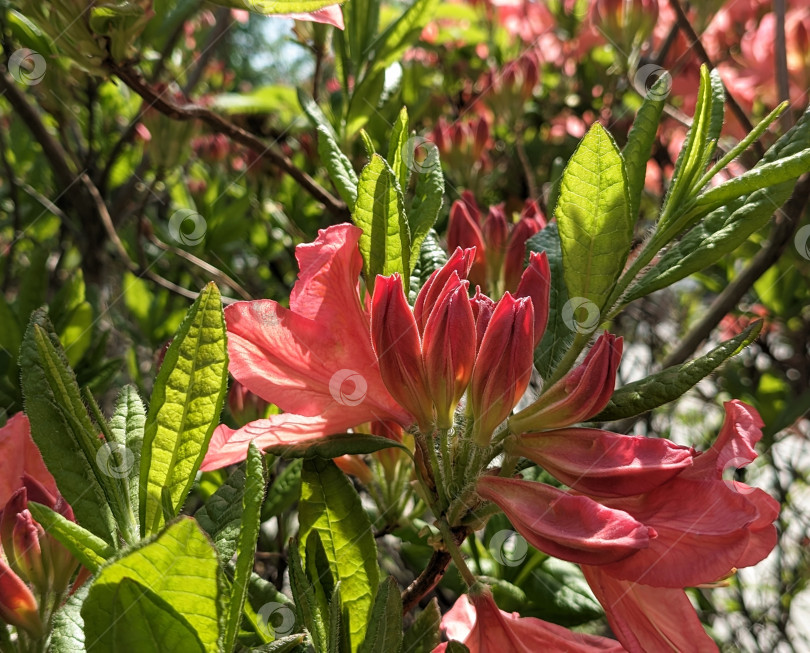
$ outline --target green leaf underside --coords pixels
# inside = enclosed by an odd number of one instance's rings
[[[565,323],[562,316],[563,308],[569,299],[564,279],[561,246],[556,222],[552,222],[527,241],[527,258],[529,252],[545,252],[548,258],[551,275],[549,302],[549,313],[545,333],[539,345],[536,349],[534,358],[535,366],[542,378],[548,377],[568,350],[573,340],[573,332]]]
[[[361,173],[358,185],[358,193],[353,215],[353,222],[363,230],[359,243],[360,250],[364,261],[364,273],[369,289],[372,289],[377,274],[387,276],[397,272],[405,279],[409,279],[410,267],[410,233],[404,215],[403,196],[397,180],[387,163],[377,153]]]
[[[593,302],[601,311],[622,269],[629,252],[633,231],[633,222],[628,211],[627,179],[622,158],[612,138],[597,122],[584,137],[568,164],[562,179],[560,194],[555,213],[558,224],[566,284],[570,298],[581,297]]]
[[[58,540],[91,572],[97,571],[115,551],[113,547],[78,524],[69,520],[62,515],[45,506],[29,500],[28,508],[36,521],[49,533]]]
[[[164,522],[161,496],[164,488],[168,489],[173,515],[178,513],[193,483],[222,408],[227,382],[227,357],[225,324],[219,292],[214,284],[208,284],[189,311],[166,354],[154,387],[145,426],[140,475],[140,512],[144,535],[156,532]]]
[[[96,454],[102,443],[82,401],[75,376],[67,366],[67,362],[44,311],[38,310],[33,314],[22,344],[20,354],[20,366],[22,370],[22,387],[25,398],[25,411],[30,421],[32,438],[41,452],[46,465],[56,481],[59,491],[71,506],[78,522],[94,534],[110,544],[115,542],[115,525],[106,494],[94,471]]]
[[[114,437],[116,442],[124,445],[128,457],[123,471],[127,471],[128,506],[131,511],[134,525],[140,523],[139,513],[140,481],[140,463],[146,414],[144,406],[134,386],[127,385],[122,390],[117,399],[113,415],[109,423],[110,430]]]
[[[301,497],[299,505],[299,537],[303,546],[311,530],[318,530],[333,575],[339,583],[351,651],[357,651],[365,636],[368,624],[367,619],[379,581],[375,542],[371,525],[359,497],[350,482],[331,460],[308,459],[303,463]]]
[[[203,529],[212,539],[223,563],[230,561],[237,549],[243,509],[242,498],[245,489],[246,477],[244,464],[234,469],[227,479],[206,502],[204,506],[195,514],[195,518]]]
[[[661,371],[646,378],[629,384],[617,390],[604,410],[591,421],[611,421],[640,415],[672,401],[679,397],[722,364],[726,360],[740,351],[756,339],[762,327],[762,322],[758,321],[751,325],[737,336],[721,344],[702,357]]]
[[[372,453],[387,448],[396,447],[408,451],[407,447],[389,438],[361,433],[342,433],[330,435],[296,444],[271,445],[264,448],[265,453],[273,454],[283,458],[318,458],[329,459],[345,455],[360,455]]]
[[[251,573],[253,569],[260,524],[260,514],[263,501],[265,485],[264,468],[261,451],[251,441],[249,445],[246,463],[247,477],[242,501],[243,507],[241,525],[238,543],[237,558],[226,623],[224,650],[229,651],[233,649],[238,633],[248,588]]]
[[[398,586],[394,578],[389,576],[379,587],[372,610],[369,616],[369,624],[366,637],[359,649],[361,653],[395,653],[400,650],[403,638],[402,627],[402,603]]]
[[[81,615],[81,609],[87,596],[90,584],[85,582],[80,588],[73,593],[54,615],[52,632],[49,650],[50,653],[86,653],[84,622]]]
[[[340,149],[335,139],[325,127],[318,126],[318,153],[322,163],[326,168],[341,197],[346,203],[349,210],[353,210],[356,204],[358,179],[349,159]]]
[[[408,653],[431,653],[435,647],[439,645],[441,638],[440,626],[441,620],[441,612],[439,608],[437,599],[434,597],[417,616],[404,635],[402,646],[402,650]]]
[[[185,621],[202,644],[201,651],[218,652],[220,609],[219,597],[220,570],[216,553],[210,542],[193,519],[184,517],[170,524],[158,537],[139,546],[123,557],[103,567],[93,583],[82,611],[82,616],[86,625],[94,623],[104,627],[109,624],[111,604],[123,580],[129,579],[149,590],[164,606],[169,606]],[[121,601],[128,600],[135,594],[129,591]],[[91,638],[88,632],[88,650]],[[97,650],[114,650],[102,648]]]
[[[298,549],[298,545],[295,541],[291,541],[289,549],[289,571],[291,588],[299,621],[305,626],[313,640],[316,651],[323,651],[327,645],[327,616],[322,613],[322,609],[317,600],[314,587],[303,570],[301,558]]]

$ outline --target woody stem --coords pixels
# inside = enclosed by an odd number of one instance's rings
[[[455,538],[446,520],[441,519],[436,521],[436,525],[440,532],[446,549],[456,566],[467,586],[471,587],[476,584],[477,580],[467,566],[463,556],[460,550],[456,544]]]

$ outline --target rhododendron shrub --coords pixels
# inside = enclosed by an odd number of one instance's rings
[[[784,207],[786,225],[810,170],[810,114],[771,138],[789,112],[781,103],[734,143],[723,135],[729,86],[720,67],[686,64],[683,77],[638,78],[672,17],[662,2],[439,2],[423,0],[393,9],[368,0],[218,1],[200,12],[143,1],[85,7],[61,0],[1,10],[0,25],[41,48],[91,100],[85,129],[63,128],[64,110],[40,91],[36,109],[19,87],[31,84],[38,60],[28,52],[0,68],[3,97],[37,138],[65,200],[48,198],[18,176],[37,167],[0,141],[14,219],[11,239],[0,229],[0,244],[10,259],[29,258],[32,275],[9,292],[3,265],[0,313],[0,653],[141,651],[310,652],[719,651],[723,624],[705,617],[725,587],[749,587],[748,569],[767,561],[784,530],[783,496],[771,496],[765,479],[744,475],[789,420],[775,418],[706,379],[722,365],[743,358],[759,337],[787,328],[763,308],[763,320],[717,315],[722,338],[649,372],[639,361],[639,338],[627,325],[657,300],[710,281]],[[295,19],[294,38],[315,60],[311,86],[235,90],[235,74],[207,58],[218,39],[263,15]],[[121,266],[121,300],[147,339],[110,361],[94,327],[117,302],[103,283],[111,251]],[[758,43],[772,33],[763,4],[684,16],[709,25],[711,57],[721,49],[719,23],[756,25]],[[695,385],[721,420],[696,422],[685,439],[656,418],[666,410],[689,405]],[[787,17],[789,94],[807,73],[805,15],[793,8]],[[37,253],[17,232],[74,234],[73,211],[88,215],[87,236],[56,256]],[[112,97],[127,105],[121,141],[99,145]],[[36,228],[18,202],[29,195],[65,223]],[[660,127],[674,115],[688,127],[668,144],[674,159],[666,165]],[[656,60],[669,63],[683,46],[675,30]],[[36,289],[45,274],[66,283],[53,297]],[[187,49],[199,67],[178,73],[175,53]],[[228,205],[210,224],[196,208]],[[185,298],[179,303],[159,298],[149,283]],[[193,99],[195,87],[231,89]],[[161,259],[165,254],[194,268],[194,275]],[[66,272],[78,257],[89,279]],[[245,226],[249,211],[273,217]]]

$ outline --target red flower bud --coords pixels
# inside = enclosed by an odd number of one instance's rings
[[[497,304],[489,297],[481,292],[480,286],[476,286],[476,293],[472,299],[471,304],[476,324],[476,349],[480,348],[480,345],[487,327]]]
[[[574,369],[540,396],[535,402],[510,419],[509,428],[514,434],[562,427],[581,422],[601,411],[609,401],[615,386],[615,378],[622,352],[622,339],[605,332],[597,341],[580,366]]]
[[[433,422],[432,401],[427,390],[427,385],[421,351],[419,332],[414,316],[406,300],[400,276],[395,274],[387,277],[377,276],[372,300],[371,319],[371,332],[373,344],[379,363],[381,376],[392,397],[415,417],[421,429],[426,431]]]
[[[506,245],[511,224],[507,221],[503,203],[490,207],[482,228],[484,241],[486,246],[488,277],[490,281],[495,282],[499,279],[505,253]]]
[[[507,292],[498,303],[486,329],[477,356],[471,381],[469,398],[471,411],[474,418],[473,436],[479,447],[487,445],[496,427],[506,419],[527,388],[531,375],[533,360],[533,326],[534,320],[532,304],[528,298],[515,299]]]
[[[475,337],[475,323],[467,289],[469,283],[461,280],[454,271],[429,316],[425,327],[422,347],[428,385],[436,410],[438,428],[447,429],[453,425],[453,414],[470,380],[476,356]]]
[[[472,285],[480,285],[486,289],[486,251],[484,238],[475,215],[470,209],[470,205],[465,200],[458,200],[451,206],[447,236],[448,249],[454,249],[460,247],[466,249],[475,248],[475,258],[468,275],[462,275],[469,279]]]
[[[542,229],[545,225],[545,220],[537,205],[533,200],[528,200],[517,223],[512,229],[507,243],[504,264],[504,286],[507,291],[514,292],[522,274],[526,255],[526,241]]]
[[[489,142],[490,131],[488,121],[483,117],[480,116],[474,127],[474,156],[477,160],[482,156]]]
[[[18,568],[18,574],[25,580],[29,581],[43,592],[47,592],[48,580],[43,564],[42,550],[40,546],[40,538],[44,537],[45,533],[41,526],[34,521],[29,511],[26,509],[16,515],[12,535],[12,544],[14,560]]]
[[[437,301],[454,273],[461,279],[466,279],[471,267],[476,252],[472,249],[466,249],[456,248],[444,266],[432,273],[418,294],[413,311],[417,323],[419,327],[419,334],[423,333],[428,319]]]
[[[37,602],[30,590],[26,585],[6,564],[0,555],[0,620],[25,631],[36,639],[43,635],[43,625],[38,612]]]
[[[547,256],[545,252],[540,253],[530,252],[529,264],[522,275],[516,291],[516,297],[527,297],[531,298],[534,311],[534,347],[538,345],[544,334],[548,318],[551,275]]]

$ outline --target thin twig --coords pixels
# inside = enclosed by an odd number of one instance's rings
[[[276,151],[257,137],[212,111],[197,104],[187,104],[182,106],[174,102],[166,92],[155,89],[146,82],[138,71],[129,65],[109,62],[109,67],[121,80],[154,108],[171,118],[182,121],[197,119],[237,142],[251,149],[261,157],[288,174],[316,199],[325,205],[328,211],[340,219],[345,220],[351,216],[345,203],[331,194],[306,173],[297,167],[289,157]]]
[[[201,80],[205,69],[216,51],[215,45],[228,33],[234,21],[231,15],[231,10],[227,8],[221,8],[215,14],[215,23],[208,35],[208,37],[191,71],[183,88],[183,93],[189,97]]]
[[[11,269],[14,251],[17,240],[17,234],[21,228],[22,218],[19,203],[19,188],[17,180],[10,162],[6,156],[7,144],[2,128],[0,128],[0,156],[6,175],[9,188],[8,194],[13,206],[12,231],[11,240],[5,252],[3,252],[4,266],[2,284],[0,290],[4,291],[8,289]]]
[[[715,67],[694,29],[688,19],[679,0],[670,0],[670,4],[675,12],[677,17],[677,24],[687,37],[690,42],[690,47],[694,49],[701,61],[706,64],[709,68],[714,69]],[[747,132],[752,131],[754,127],[747,116],[731,93],[726,88],[725,99],[726,103],[739,122]],[[761,157],[764,153],[763,146],[758,142],[753,145]]]
[[[435,588],[442,579],[452,558],[448,551],[435,549],[425,569],[420,574],[402,593],[401,597],[403,605],[403,616],[411,611],[421,600],[425,596]],[[471,531],[465,528],[453,529],[454,538],[457,545],[461,545]]]
[[[792,239],[810,197],[810,175],[804,175],[797,183],[791,196],[781,210],[777,211],[775,222],[768,239],[768,244],[758,252],[738,277],[732,281],[714,301],[701,319],[690,331],[677,347],[662,363],[663,369],[686,361],[689,357],[710,334],[728,312],[734,308],[753,285],[780,257]]]
[[[776,18],[775,53],[775,61],[777,88],[780,101],[789,100],[789,82],[787,62],[785,22],[786,4],[784,0],[774,0],[774,11]],[[783,129],[786,133],[790,129],[791,125],[791,117],[789,112],[785,111],[780,118]]]

